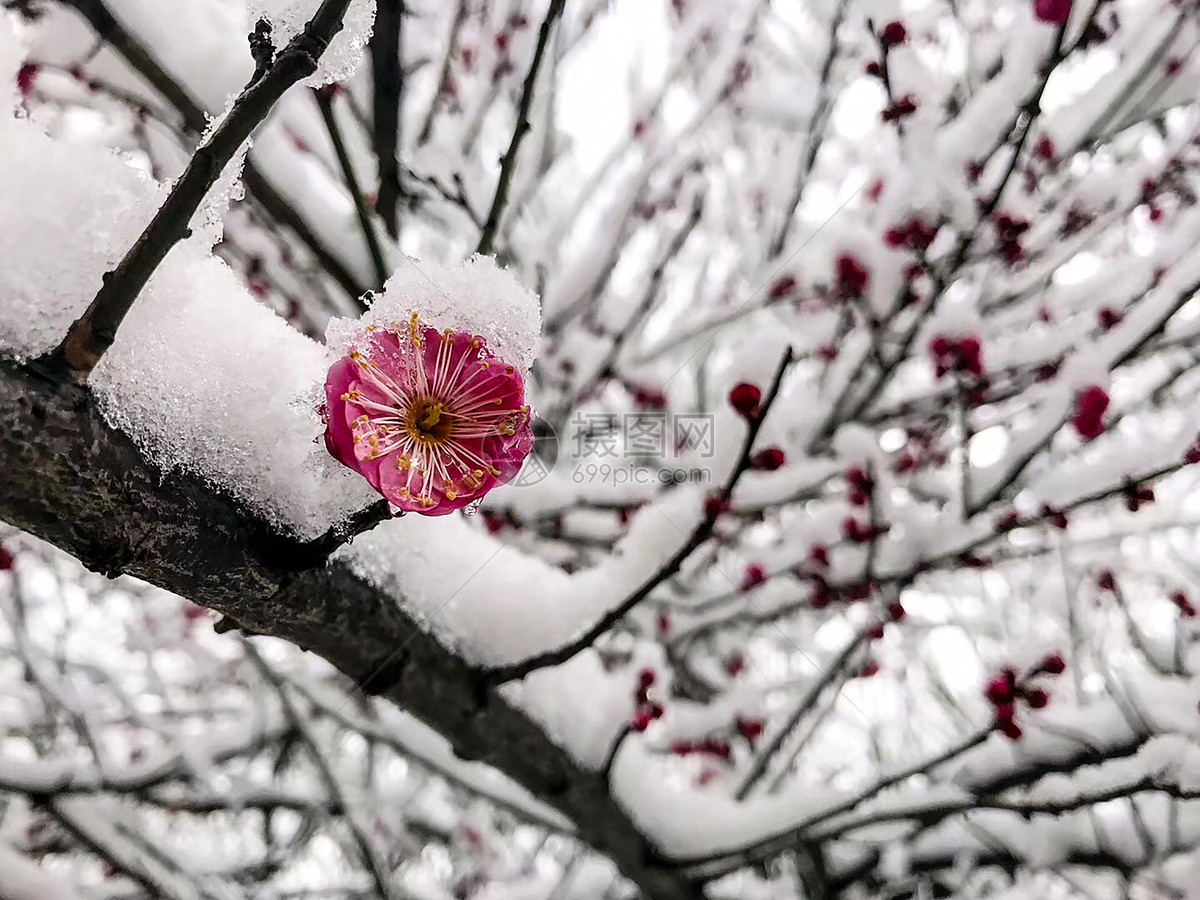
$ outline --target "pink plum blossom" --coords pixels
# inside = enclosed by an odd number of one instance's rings
[[[429,515],[445,515],[468,505],[516,476],[534,443],[521,372],[489,352],[485,338],[466,332],[423,327],[414,312],[408,328],[368,328],[362,345],[334,364],[326,377],[325,441],[331,455],[364,477],[376,491],[401,510]]]

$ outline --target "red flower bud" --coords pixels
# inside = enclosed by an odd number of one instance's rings
[[[748,591],[760,586],[766,582],[768,578],[767,572],[761,564],[753,563],[746,568],[740,587],[741,591]]]
[[[1074,414],[1071,420],[1072,425],[1083,440],[1091,441],[1105,432],[1104,415],[1110,403],[1109,394],[1100,386],[1091,386],[1081,390],[1076,397]]]
[[[762,397],[761,388],[751,383],[743,382],[736,385],[729,394],[730,405],[741,415],[748,420],[753,418],[757,415]]]
[[[739,733],[752,744],[762,735],[765,729],[765,722],[761,719],[745,719],[739,716],[736,721],[736,727]]]
[[[1002,677],[998,677],[989,682],[985,690],[985,695],[989,702],[997,706],[1011,702],[1014,696],[1014,685],[1006,678]]]
[[[665,392],[661,390],[642,386],[638,386],[635,390],[633,399],[637,406],[644,409],[660,410],[666,408],[668,404],[668,398]]]
[[[1069,525],[1069,520],[1066,514],[1048,504],[1042,504],[1039,511],[1041,516],[1052,526],[1061,530],[1066,530]]]
[[[1123,317],[1122,313],[1109,307],[1103,307],[1097,314],[1098,323],[1101,329],[1105,331],[1109,331],[1122,321]]]
[[[904,44],[907,39],[907,30],[901,21],[892,21],[885,26],[880,36],[881,42],[885,48],[889,48]]]
[[[1065,25],[1070,17],[1072,6],[1072,0],[1034,0],[1034,13],[1036,18],[1043,23],[1055,25]]]
[[[786,455],[783,450],[777,447],[768,447],[753,454],[750,460],[750,469],[757,471],[775,471],[783,467],[786,462]]]
[[[997,520],[996,527],[997,531],[1008,531],[1020,527],[1021,521],[1020,515],[1014,510],[1010,510],[1005,513]]]
[[[1061,674],[1065,671],[1066,663],[1061,654],[1054,653],[1044,658],[1038,667],[1041,671],[1053,675]]]
[[[1045,690],[1039,689],[1032,689],[1025,692],[1024,699],[1032,709],[1043,709],[1049,704],[1050,696]]]
[[[1014,721],[1000,722],[998,727],[1001,733],[1014,742],[1020,740],[1023,736],[1023,731],[1019,725]]]
[[[716,520],[720,515],[729,511],[730,507],[728,501],[719,496],[710,496],[705,499],[705,503],[704,507],[706,518],[710,520]]]
[[[21,66],[18,72],[16,82],[17,87],[22,99],[28,99],[34,88],[34,83],[41,68],[36,64],[28,63]]]
[[[797,280],[792,276],[788,275],[777,279],[771,286],[768,291],[768,299],[771,301],[777,301],[789,297],[794,293],[797,286]]]
[[[898,99],[886,107],[881,113],[881,119],[885,122],[898,122],[916,112],[918,106],[915,96],[908,94]]]
[[[861,297],[865,292],[870,283],[870,273],[858,259],[845,253],[836,260],[836,272],[839,295],[843,298]]]

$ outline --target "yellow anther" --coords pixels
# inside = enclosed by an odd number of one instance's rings
[[[419,347],[422,342],[419,327],[419,314],[415,312],[411,315],[410,326],[411,336],[414,344]]]
[[[443,404],[440,402],[435,402],[430,406],[426,415],[421,421],[422,425],[427,428],[432,428],[437,425],[441,417],[443,410]]]
[[[511,375],[515,374],[515,368],[509,364],[506,368],[506,374]]]
[[[412,460],[408,455],[402,454],[397,459],[397,468],[403,470],[411,469],[412,465]]]

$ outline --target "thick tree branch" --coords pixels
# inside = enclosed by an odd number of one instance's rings
[[[312,569],[311,548],[287,538],[191,476],[161,473],[126,436],[109,429],[86,391],[69,383],[57,385],[5,361],[0,366],[0,518],[67,550],[95,570],[114,576],[126,572],[232,617],[255,632],[279,637],[315,652],[360,683],[385,665],[372,682],[370,690],[397,702],[446,737],[461,757],[479,760],[502,771],[578,824],[578,837],[609,856],[648,896],[670,900],[701,897],[698,887],[662,859],[609,794],[598,774],[585,770],[543,732],[542,728],[484,684],[479,672],[447,650],[392,597],[364,582],[342,564]]]
[[[540,27],[535,52],[524,82],[516,123],[509,146],[501,162],[501,168],[491,209],[482,231],[476,252],[484,255],[492,253],[495,239],[507,201],[519,149],[524,138],[531,128],[529,115],[541,65],[556,21],[561,17],[566,0],[553,0]]]

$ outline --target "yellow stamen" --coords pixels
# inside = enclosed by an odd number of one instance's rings
[[[428,428],[432,428],[437,425],[441,417],[443,409],[443,405],[439,402],[435,402],[429,408],[427,415],[421,420],[421,424]]]

